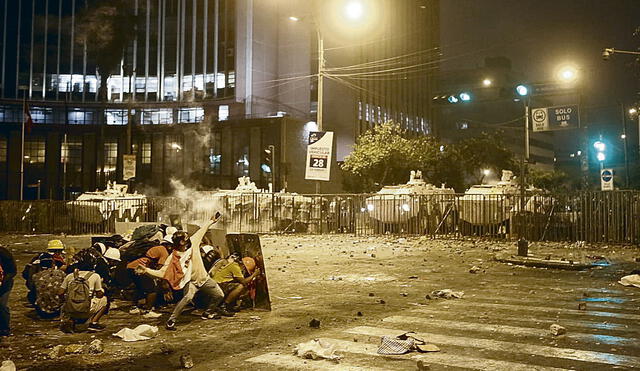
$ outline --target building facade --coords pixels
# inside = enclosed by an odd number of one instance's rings
[[[22,183],[25,198],[67,198],[84,191],[104,188],[107,181],[123,181],[123,154],[136,155],[135,190],[170,194],[172,178],[200,188],[234,188],[239,176],[248,176],[264,189],[272,181],[276,188],[302,192],[314,190],[313,183],[304,180],[304,154],[308,132],[314,129],[318,103],[318,39],[325,39],[326,61],[323,130],[336,131],[336,160],[344,159],[359,134],[368,127],[389,118],[395,120],[414,133],[429,133],[431,123],[428,90],[435,80],[429,75],[413,79],[418,67],[400,69],[401,74],[386,70],[428,63],[432,55],[421,51],[437,46],[437,2],[413,0],[377,0],[367,3],[378,10],[377,29],[402,35],[391,40],[382,34],[366,34],[356,41],[333,36],[329,20],[335,18],[325,6],[339,7],[339,1],[315,2],[312,7],[304,0],[139,0],[117,1],[85,0],[0,0],[0,11],[3,18],[0,81],[0,198],[18,199]],[[23,106],[27,106],[34,124],[22,141]],[[334,165],[335,178],[323,191],[340,191],[339,172]],[[276,150],[266,168],[265,149],[270,146]],[[315,22],[291,22],[294,14]],[[24,182],[20,181],[22,161]]]

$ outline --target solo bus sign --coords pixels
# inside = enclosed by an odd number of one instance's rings
[[[566,105],[564,106],[538,108],[532,109],[531,115],[533,130],[534,132],[558,130],[575,129],[579,127],[579,112],[578,105]]]

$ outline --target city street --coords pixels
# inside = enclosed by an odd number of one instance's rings
[[[181,355],[190,354],[196,370],[280,370],[284,369],[339,370],[417,370],[419,362],[430,369],[527,370],[556,370],[560,369],[599,370],[640,368],[640,289],[621,286],[616,280],[638,267],[638,251],[622,246],[579,246],[569,243],[532,243],[529,251],[536,256],[593,262],[600,255],[612,262],[587,271],[565,271],[507,265],[493,260],[495,253],[516,252],[515,243],[484,240],[432,240],[426,237],[401,238],[396,236],[366,237],[343,235],[302,236],[265,235],[261,237],[273,311],[242,311],[233,318],[203,321],[199,316],[185,314],[179,319],[177,332],[168,332],[163,325],[168,315],[152,320],[128,313],[129,303],[118,299],[105,320],[106,330],[98,333],[64,334],[58,330],[58,322],[37,319],[31,308],[25,307],[26,288],[22,279],[18,277],[11,298],[13,337],[0,351],[0,360],[12,359],[19,369],[179,369]],[[439,352],[384,356],[377,354],[381,336],[401,334],[410,330],[439,348]],[[42,251],[50,236],[3,235],[0,242],[11,249],[18,262],[20,271],[33,252]],[[292,354],[296,345],[315,339],[334,345],[341,358],[338,362],[302,359]],[[111,335],[125,327],[131,328],[144,323],[160,327],[158,336],[150,340],[127,343]],[[87,344],[96,339],[102,340],[104,351],[99,354],[67,354],[51,360],[50,353],[55,345]],[[426,299],[426,295],[441,288],[465,292],[461,299]],[[89,237],[61,237],[65,243],[78,249],[89,246]],[[566,328],[566,335],[554,336],[549,329],[553,323]],[[319,328],[309,327],[312,319],[320,320]],[[474,266],[480,269],[475,273],[469,272]]]

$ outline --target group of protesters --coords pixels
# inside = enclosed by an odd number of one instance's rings
[[[115,297],[128,298],[132,303],[128,313],[142,315],[152,319],[162,317],[159,311],[162,306],[175,305],[165,325],[167,330],[176,330],[176,320],[189,304],[202,310],[201,318],[206,320],[233,316],[244,304],[251,303],[255,296],[255,280],[262,274],[252,257],[240,257],[237,252],[225,257],[221,249],[206,239],[206,231],[220,218],[217,214],[192,235],[175,227],[163,225],[150,225],[137,228],[128,239],[118,235],[102,240],[70,256],[66,256],[64,244],[59,240],[49,241],[46,251],[38,254],[25,267],[22,273],[28,289],[27,299],[41,318],[60,319],[60,327],[63,332],[100,331],[106,327],[103,323]],[[15,261],[7,249],[0,246],[0,336],[10,336],[10,316],[8,300],[17,270]]]

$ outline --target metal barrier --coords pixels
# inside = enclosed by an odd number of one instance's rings
[[[402,235],[428,235],[434,237],[474,236],[507,239],[525,238],[531,241],[577,241],[623,243],[637,243],[640,235],[640,191],[613,191],[609,192],[584,192],[572,194],[528,195],[522,200],[519,195],[474,195],[452,194],[407,195],[353,194],[321,195],[301,195],[272,193],[228,194],[209,203],[199,200],[194,202],[170,198],[150,197],[145,200],[127,199],[92,201],[0,201],[0,232],[36,233],[99,234],[115,233],[115,221],[137,221],[171,223],[182,220],[205,220],[217,210],[222,209],[224,223],[228,231],[251,233],[296,233],[319,234],[349,233],[359,235],[397,234]]]

